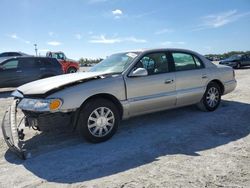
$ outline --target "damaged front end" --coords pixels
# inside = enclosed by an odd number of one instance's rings
[[[19,129],[19,125],[17,123],[17,115],[16,117],[17,111],[17,107],[19,100],[14,100],[11,106],[6,110],[2,123],[2,132],[6,143],[12,152],[13,152],[18,155],[21,159],[25,159],[26,158],[25,154],[25,150],[23,148],[23,144],[21,140],[24,138],[23,129]]]
[[[75,118],[74,115],[76,114],[73,112],[69,112],[65,113],[59,112],[52,113],[46,112],[34,112],[26,110],[21,109],[22,111],[22,118],[18,117],[21,114],[17,113],[21,103],[22,99],[14,99],[13,103],[8,108],[5,113],[2,123],[2,130],[4,139],[11,151],[15,153],[18,157],[22,159],[26,159],[29,152],[25,149],[24,132],[24,128],[27,127],[31,128],[37,131],[48,131],[61,129],[66,127],[70,127],[70,126],[74,128]],[[24,125],[20,123],[24,120]]]

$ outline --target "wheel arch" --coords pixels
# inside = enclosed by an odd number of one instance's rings
[[[217,84],[220,88],[221,90],[221,92],[222,96],[225,90],[223,83],[219,80],[217,79],[213,79],[215,80],[211,80],[208,84],[212,83],[212,82]]]
[[[81,108],[85,105],[91,100],[93,100],[99,98],[106,99],[114,103],[117,106],[119,113],[121,119],[123,116],[123,108],[121,103],[120,102],[114,95],[106,93],[98,93],[100,94],[96,94],[89,97],[83,102],[80,108]]]

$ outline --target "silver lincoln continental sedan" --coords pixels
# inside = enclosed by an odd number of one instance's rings
[[[19,87],[12,94],[14,98],[13,104],[9,107],[5,114],[2,125],[3,134],[6,142],[12,151],[16,152],[20,157],[25,158],[23,147],[24,134],[22,129],[16,119],[16,114],[17,108],[23,111],[25,122],[25,126],[33,128],[40,131],[44,131],[55,128],[61,127],[66,125],[80,131],[81,133],[88,141],[96,143],[105,141],[113,136],[117,130],[120,121],[131,117],[148,113],[195,104],[201,109],[205,111],[213,111],[219,106],[222,96],[234,90],[236,86],[235,74],[232,68],[221,65],[215,65],[201,55],[192,51],[181,49],[151,49],[153,50],[131,51],[112,55],[90,69],[88,72],[76,73],[52,77],[32,82]]]

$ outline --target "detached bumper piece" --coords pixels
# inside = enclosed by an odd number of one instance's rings
[[[20,142],[20,138],[22,139],[24,136],[23,131],[18,129],[16,120],[16,116],[17,108],[16,110],[17,104],[17,100],[14,100],[12,104],[7,110],[5,113],[2,123],[2,130],[4,138],[5,141],[8,146],[12,152],[14,152],[19,157],[22,159],[25,159],[25,153],[23,149],[22,148],[22,143]]]

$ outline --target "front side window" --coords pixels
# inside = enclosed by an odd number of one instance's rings
[[[176,52],[177,53],[172,53],[173,59],[174,59],[175,69],[177,71],[182,71],[195,69],[201,67],[201,63],[196,57],[196,61],[195,58],[191,55],[186,53],[182,53]],[[197,64],[196,66],[196,62],[197,60]]]
[[[16,69],[18,66],[18,60],[11,60],[1,65],[1,68],[5,70],[8,69]]]
[[[165,53],[153,53],[145,56],[137,63],[136,68],[144,68],[148,71],[148,75],[152,75],[161,73],[165,73],[169,72],[169,63],[167,59],[167,57]]]

